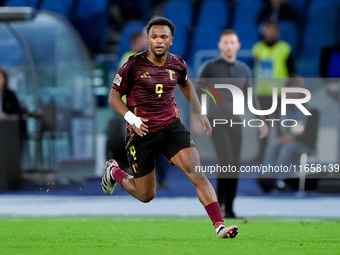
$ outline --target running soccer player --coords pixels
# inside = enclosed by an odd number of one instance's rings
[[[187,70],[186,63],[179,57],[168,52],[173,40],[175,27],[172,22],[164,18],[158,18],[150,21],[146,27],[149,49],[130,57],[119,69],[113,83],[109,98],[109,102],[113,109],[127,121],[126,149],[128,154],[128,159],[133,172],[133,177],[120,169],[116,161],[112,159],[106,162],[105,173],[102,179],[102,187],[105,194],[111,195],[117,183],[123,187],[127,192],[142,202],[148,203],[156,196],[155,161],[159,153],[164,154],[170,162],[182,170],[195,186],[198,198],[204,207],[212,222],[219,238],[233,238],[237,236],[239,231],[237,226],[225,227],[221,211],[213,188],[203,173],[190,174],[190,169],[200,165],[200,158],[189,133],[179,119],[179,114],[174,95],[175,85],[179,85],[182,92],[198,114],[198,118],[209,137],[212,131],[209,120],[201,112],[201,108],[193,85],[187,76]],[[121,99],[122,95],[126,95],[126,106]]]

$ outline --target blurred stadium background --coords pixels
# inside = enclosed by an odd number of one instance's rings
[[[88,213],[101,214],[96,208],[101,208],[101,203],[113,202],[107,198],[89,197],[76,198],[72,196],[102,196],[100,181],[105,161],[105,149],[109,123],[116,118],[114,111],[108,106],[107,97],[121,57],[130,47],[130,37],[133,33],[142,31],[149,19],[156,16],[163,16],[172,20],[176,27],[175,41],[170,51],[187,60],[190,76],[195,78],[199,66],[205,61],[219,54],[217,43],[221,32],[227,28],[232,28],[239,34],[242,45],[239,58],[251,65],[251,48],[260,38],[256,18],[267,1],[255,0],[230,1],[216,0],[180,0],[166,1],[144,0],[136,1],[80,0],[0,0],[0,7],[29,7],[19,21],[8,20],[8,16],[4,15],[10,9],[2,9],[0,15],[0,66],[9,72],[9,87],[15,92],[26,111],[26,132],[22,133],[24,143],[20,143],[20,131],[15,120],[0,120],[0,164],[1,214],[36,215],[48,215],[54,211],[58,214],[82,214],[76,207],[77,201],[83,203],[78,208],[89,209]],[[340,44],[340,0],[288,0],[298,13],[298,23],[287,21],[281,22],[281,37],[291,45],[296,58],[297,74],[307,79],[306,86],[312,93],[311,104],[321,112],[316,153],[307,161],[328,164],[339,163],[339,101],[340,81],[335,79],[330,83],[323,78],[340,78],[340,61],[338,48]],[[306,183],[307,192],[301,193],[290,191],[266,194],[261,191],[253,179],[241,179],[235,206],[236,214],[240,216],[299,216],[336,217],[340,215],[339,203],[340,183],[338,179],[327,179]],[[168,166],[167,189],[160,189],[157,196],[162,198],[151,207],[135,209],[138,202],[126,197],[116,197],[121,206],[113,206],[105,212],[116,214],[134,214],[134,212],[187,215],[191,213],[204,216],[204,211],[196,203],[194,189],[178,169]],[[248,129],[243,139],[254,146],[243,146],[242,159],[243,164],[254,164],[258,143],[255,133]],[[321,71],[322,53],[325,47],[335,56],[329,65],[336,70],[331,76]],[[183,96],[176,91],[177,100],[184,124],[189,125],[189,108]],[[209,139],[196,137],[198,143],[207,145],[201,154],[203,162],[214,158]],[[186,197],[186,201],[179,200],[175,210],[166,209],[164,199]],[[127,196],[124,191],[118,186],[115,196]],[[35,195],[44,195],[36,201]],[[68,195],[68,199],[58,197]]]

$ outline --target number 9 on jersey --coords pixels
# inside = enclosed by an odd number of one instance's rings
[[[158,97],[161,97],[161,95],[163,92],[163,84],[157,84],[155,88],[155,93],[158,94]]]

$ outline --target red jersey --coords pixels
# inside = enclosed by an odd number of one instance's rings
[[[122,95],[126,95],[128,109],[133,112],[136,116],[148,119],[149,121],[145,123],[148,127],[150,133],[158,131],[164,128],[180,117],[177,105],[175,101],[174,91],[177,84],[185,85],[187,81],[187,67],[185,62],[179,57],[173,54],[169,53],[166,61],[163,66],[158,66],[152,63],[147,57],[147,50],[129,58],[119,69],[113,83],[112,88],[117,90]]]

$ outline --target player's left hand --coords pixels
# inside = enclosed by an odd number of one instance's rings
[[[212,132],[212,128],[210,123],[208,119],[205,115],[199,115],[199,121],[200,121],[202,125],[204,130],[205,130],[208,137],[210,137]]]
[[[132,127],[136,134],[142,137],[147,134],[148,130],[148,126],[144,123],[148,121],[149,120],[141,117],[140,118],[143,123],[140,126],[140,128],[136,127],[135,123],[134,125],[133,123]]]
[[[268,127],[266,123],[264,123],[264,125],[260,127],[259,128],[259,138],[262,139],[267,136],[268,132]]]

